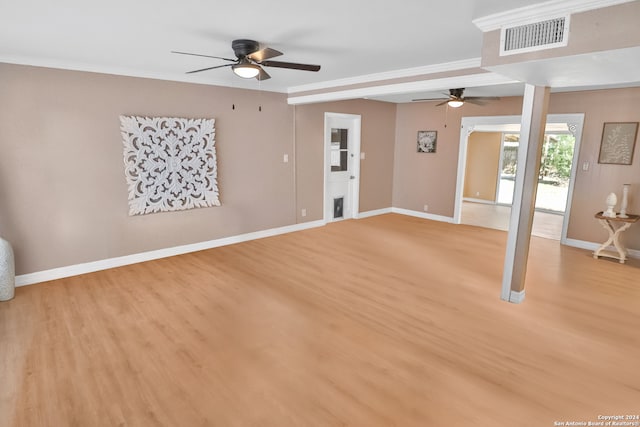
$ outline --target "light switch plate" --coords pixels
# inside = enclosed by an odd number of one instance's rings
[[[283,161],[284,163],[288,163],[289,159],[289,158],[288,154],[284,154],[283,157]]]

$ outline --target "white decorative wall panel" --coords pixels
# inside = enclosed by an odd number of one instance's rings
[[[120,116],[122,138],[123,136],[125,175],[128,186],[129,214],[133,215],[167,211],[183,210],[200,207],[219,206],[217,179],[217,164],[215,146],[215,128],[213,119],[155,118],[132,116]]]

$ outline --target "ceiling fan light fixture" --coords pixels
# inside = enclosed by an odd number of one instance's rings
[[[258,75],[260,71],[260,67],[245,60],[239,63],[232,66],[233,72],[238,76],[242,78],[249,79],[254,78]]]
[[[456,108],[457,108],[461,107],[464,103],[463,101],[459,100],[451,100],[447,103],[449,107]]]

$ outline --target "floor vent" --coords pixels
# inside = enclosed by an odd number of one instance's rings
[[[567,45],[569,32],[569,16],[564,16],[551,19],[510,27],[503,27],[501,31],[501,56],[553,48]]]

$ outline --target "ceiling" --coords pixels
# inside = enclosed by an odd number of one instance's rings
[[[473,19],[529,5],[531,0],[432,0],[406,0],[398,7],[390,7],[387,0],[327,0],[316,2],[281,0],[277,2],[184,0],[180,2],[142,0],[136,1],[114,0],[99,2],[80,0],[62,0],[54,2],[42,0],[0,0],[0,62],[34,65],[284,92],[293,87],[365,75],[463,60],[480,57],[482,32],[472,23]],[[238,37],[254,39],[283,52],[282,61],[319,64],[323,67],[319,73],[269,68],[272,79],[262,82],[240,79],[227,68],[186,75],[186,71],[222,64],[221,60],[170,54],[174,50],[228,57],[234,57],[230,42]],[[468,88],[466,96],[506,96],[523,94],[523,84]],[[431,92],[409,93],[375,98],[392,102],[406,102],[413,98],[441,96],[441,90]]]

